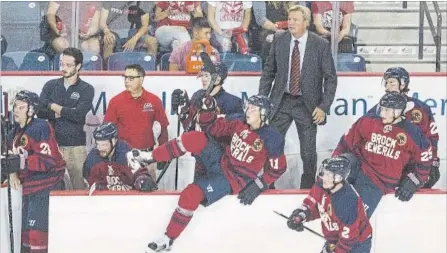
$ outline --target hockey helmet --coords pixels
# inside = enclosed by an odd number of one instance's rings
[[[117,138],[117,128],[115,124],[111,122],[107,122],[100,125],[94,130],[93,135],[95,140],[110,140],[114,138]]]
[[[27,103],[29,107],[30,112],[34,113],[33,114],[37,113],[38,109],[39,101],[39,95],[36,94],[36,93],[25,90],[23,90],[16,94],[15,99],[16,100],[22,101]]]
[[[383,80],[383,84],[385,87],[386,83],[386,80],[390,78],[396,78],[401,86],[403,83],[405,86],[403,90],[401,91],[406,92],[408,91],[408,87],[410,80],[409,74],[406,69],[405,69],[401,67],[391,67],[384,72]]]
[[[407,101],[406,96],[398,92],[393,91],[395,92],[388,92],[381,98],[378,106],[377,107],[377,115],[381,116],[381,111],[384,108],[394,109],[395,111],[395,117],[397,117],[403,114],[406,107]]]
[[[263,95],[253,95],[244,102],[243,110],[245,114],[246,113],[248,109],[248,105],[254,105],[259,107],[260,109],[261,117],[261,121],[264,123],[268,124],[269,119],[273,111],[273,105],[268,97]]]
[[[339,183],[347,179],[351,171],[351,164],[349,160],[342,156],[336,156],[334,157],[325,159],[320,167],[318,175],[322,177],[325,171],[333,172],[334,176],[334,181],[335,183]]]
[[[219,85],[222,85],[228,75],[228,69],[225,64],[221,63],[213,63],[211,59],[207,53],[203,52],[200,55],[200,56],[204,63],[199,74],[203,72],[207,72],[211,74],[217,74],[220,78],[221,79]]]

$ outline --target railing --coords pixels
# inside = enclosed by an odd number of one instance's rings
[[[437,1],[433,1],[435,11],[437,18],[436,31],[429,11],[427,2],[420,1],[419,18],[419,50],[418,59],[423,59],[424,32],[424,16],[426,17],[431,31],[436,48],[436,72],[440,72],[441,62],[441,35],[442,17],[440,9]]]

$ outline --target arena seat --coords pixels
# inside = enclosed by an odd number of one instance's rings
[[[365,60],[362,56],[355,54],[344,53],[340,53],[337,57],[337,71],[356,72],[366,72],[366,65]]]
[[[139,64],[147,71],[156,71],[156,58],[148,53],[142,52],[118,52],[120,53],[115,53],[110,56],[108,60],[108,70],[113,71],[123,71],[127,65],[132,64]]]
[[[8,52],[4,54],[2,58],[4,57],[8,57],[12,59],[17,67],[17,71],[50,71],[50,62],[49,58],[46,54],[37,52],[19,51],[17,52]],[[3,66],[1,70],[15,70],[13,69],[3,69]]]
[[[1,11],[2,23],[17,24],[39,24],[41,20],[41,3],[33,1],[2,1],[1,6]]]
[[[242,55],[238,53],[232,53],[226,52],[228,53],[222,53],[220,54],[220,58],[221,62],[227,66],[229,72],[233,71],[254,72],[261,72],[262,70],[262,61],[260,57],[258,55],[250,53],[246,55]]]
[[[18,69],[18,68],[13,59],[9,57],[3,56],[1,56],[1,60],[0,69],[2,71],[17,71]]]
[[[162,55],[160,59],[160,70],[163,71],[169,71],[169,58],[171,54],[172,53],[166,53]]]
[[[101,56],[96,54],[92,54],[87,52],[82,52],[83,54],[83,64],[81,70],[86,71],[99,71],[103,69],[103,61]],[[53,64],[53,70],[55,71],[59,71],[59,68],[60,54],[59,54],[54,57]]]

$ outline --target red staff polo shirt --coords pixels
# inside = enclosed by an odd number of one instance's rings
[[[143,89],[142,95],[138,98],[133,98],[128,91],[124,91],[112,98],[109,104],[104,118],[104,122],[112,122],[116,124],[118,128],[118,137],[122,140],[126,141],[131,147],[141,149],[152,148],[155,144],[152,128],[154,121],[159,121],[162,128],[166,128],[169,124],[161,99],[155,95]]]

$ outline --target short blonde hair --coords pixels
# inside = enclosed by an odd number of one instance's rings
[[[307,26],[311,25],[310,24],[311,18],[311,13],[310,9],[304,6],[300,5],[293,5],[295,6],[291,6],[288,10],[288,13],[295,11],[301,12],[303,16],[305,22],[307,22]]]

